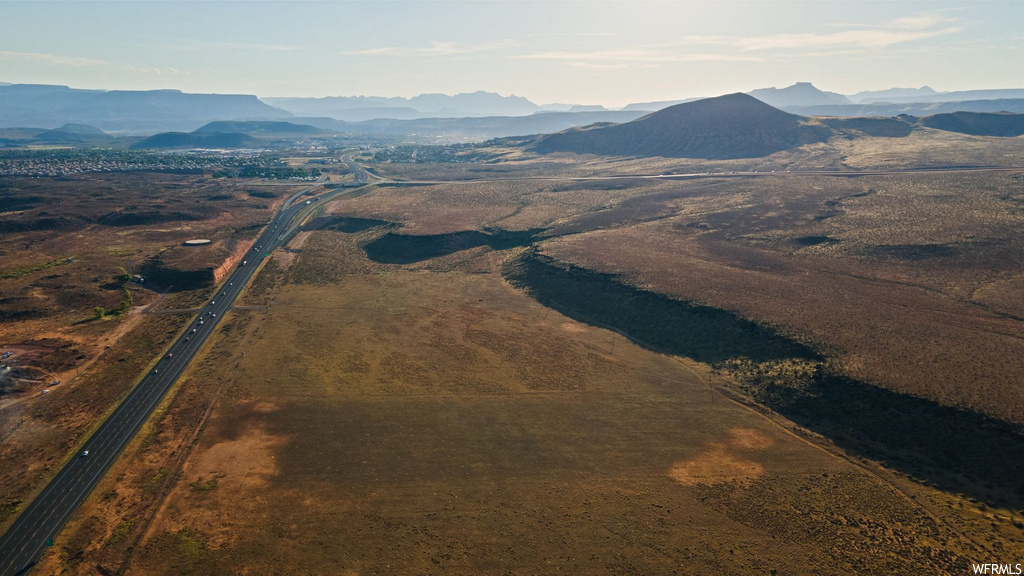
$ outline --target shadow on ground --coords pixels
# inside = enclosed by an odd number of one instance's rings
[[[1024,476],[1019,473],[1024,457],[1024,428],[982,415],[891,391],[830,372],[815,351],[772,330],[727,311],[685,302],[628,286],[615,277],[560,263],[530,250],[508,263],[504,277],[544,304],[578,320],[618,331],[646,348],[723,366],[740,358],[749,369],[733,373],[737,380],[756,401],[797,423],[828,438],[854,455],[868,457],[934,486],[992,504],[1020,509],[1024,506]],[[775,363],[794,359],[814,367],[800,383],[770,372]]]
[[[408,235],[389,232],[364,246],[367,256],[375,262],[389,264],[410,264],[481,246],[487,246],[496,250],[527,246],[536,240],[541,230],[510,231],[495,229],[486,229],[482,231],[466,231],[436,235]]]

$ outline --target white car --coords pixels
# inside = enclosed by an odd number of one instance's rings
[[[89,454],[89,450],[83,450],[83,452],[81,454],[82,457],[87,457]]]

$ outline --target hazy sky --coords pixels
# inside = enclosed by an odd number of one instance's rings
[[[175,88],[190,92],[252,93],[264,96],[374,95],[409,96],[427,92],[455,93],[482,90],[525,96],[537,103],[562,102],[616,106],[632,102],[707,96],[809,80],[822,89],[846,93],[869,89],[929,85],[938,90],[1024,87],[1024,1],[984,2],[532,2],[270,2],[0,2],[0,82],[64,84],[80,88],[140,89]]]

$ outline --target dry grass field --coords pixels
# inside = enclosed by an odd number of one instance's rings
[[[980,137],[918,127],[910,136],[899,138],[872,137],[862,134],[853,139],[833,138],[827,143],[808,145],[758,158],[722,160],[646,157],[610,157],[556,153],[541,155],[530,153],[513,144],[492,146],[481,150],[464,152],[464,162],[448,164],[420,163],[383,163],[369,166],[373,172],[387,178],[411,181],[452,181],[503,178],[574,177],[694,173],[739,171],[830,170],[875,170],[946,166],[982,165],[987,166],[1019,166],[1024,155],[1024,139]],[[362,159],[369,162],[371,155],[365,155]]]
[[[0,178],[0,350],[14,353],[2,362],[12,370],[0,372],[0,489],[0,528],[4,528],[21,506],[52,475],[81,439],[130,387],[188,318],[182,314],[146,314],[145,309],[187,308],[202,300],[206,289],[191,289],[181,281],[134,283],[129,273],[145,272],[144,264],[158,254],[171,268],[205,270],[208,277],[233,260],[233,252],[244,249],[284,196],[295,186],[264,186],[250,181],[218,180],[202,175],[127,172],[38,179]],[[196,237],[212,239],[210,246],[183,248],[181,242]],[[100,319],[96,307],[106,310]]]
[[[235,311],[207,353],[190,372],[143,440],[137,442],[80,512],[42,568],[69,573],[180,574],[534,574],[538,573],[961,574],[972,559],[1023,551],[1024,537],[1009,512],[966,502],[849,458],[822,442],[708,387],[708,366],[643,349],[614,332],[581,323],[540,304],[502,279],[502,265],[515,254],[479,247],[413,264],[385,265],[368,260],[362,249],[386,230],[352,226],[353,231],[319,230],[306,234],[290,263],[267,262],[245,303],[269,305],[267,312]]]
[[[1024,487],[1014,469],[1022,457],[1024,391],[1024,244],[1024,175],[1020,172],[897,173],[851,177],[778,172],[748,177],[727,176],[719,165],[714,175],[672,181],[647,179],[482,181],[424,186],[383,186],[370,195],[338,202],[330,208],[337,215],[394,222],[391,233],[366,245],[367,254],[380,262],[413,263],[464,250],[533,245],[540,256],[608,275],[601,286],[621,284],[739,315],[816,351],[820,357],[791,370],[778,358],[746,364],[747,352],[725,346],[702,357],[733,376],[748,395],[855,452],[879,460],[916,477],[987,502],[1021,507]],[[1012,164],[1022,139],[986,139],[953,135],[918,139],[854,141],[845,147],[844,162],[868,169],[942,165]],[[551,296],[546,302],[587,322],[601,316],[609,306],[585,309],[586,292]],[[652,346],[648,326],[631,325],[626,313],[599,321]],[[430,166],[388,165],[382,169],[418,176]],[[662,329],[673,329],[668,312],[643,316]],[[611,159],[608,172],[620,173],[639,160]],[[652,161],[648,173],[669,172],[668,161]],[[675,321],[679,333],[695,330],[692,320]],[[684,346],[668,350],[692,358],[696,351]],[[593,158],[581,162],[599,173]]]
[[[635,200],[637,218],[631,220],[629,207],[619,208],[619,226],[598,228],[586,222],[566,226],[573,232],[541,243],[542,252],[589,269],[624,275],[632,285],[734,311],[746,317],[775,326],[835,358],[850,375],[902,392],[983,412],[1020,424],[1024,406],[1024,330],[1019,279],[1024,278],[1024,246],[1018,233],[1024,226],[1024,174],[946,175],[803,179],[782,176],[743,183],[727,181],[677,186],[675,198]],[[602,216],[608,223],[616,220],[614,208]],[[655,216],[639,222],[644,211]]]
[[[897,169],[941,165],[1014,164],[1024,146],[1022,138],[992,139],[921,132],[904,139],[871,138],[811,146],[755,160],[719,162],[531,156],[519,150],[495,148],[489,159],[463,164],[380,164],[370,168],[393,181],[333,203],[265,264],[237,309],[57,541],[39,570],[67,574],[474,574],[511,573],[964,574],[970,562],[1011,560],[1024,554],[1024,483],[1021,479],[1024,353],[1024,174],[1019,171],[832,176],[799,174],[805,169]],[[127,354],[123,337],[95,364],[86,383],[119,365],[135,376],[175,329],[174,316],[148,315],[136,330],[151,336]],[[20,416],[2,423],[32,439],[55,426]],[[51,458],[64,456],[91,419],[55,441]],[[40,466],[12,479],[24,495],[48,473]],[[128,379],[106,391],[85,414],[102,412]],[[681,181],[639,178],[650,173],[702,173]],[[198,221],[138,228],[195,231]],[[73,328],[108,338],[93,320]],[[7,453],[45,463],[38,451],[11,452]],[[752,177],[723,174],[747,169],[763,172]],[[572,180],[591,175],[622,175],[614,179]],[[50,362],[75,355],[73,346]],[[187,305],[188,291],[172,297]]]
[[[623,275],[632,285],[738,312],[749,318],[772,325],[834,357],[853,376],[903,392],[978,411],[1019,423],[1024,405],[1021,382],[1024,262],[1020,231],[1024,222],[1024,175],[1017,173],[925,174],[860,177],[813,177],[780,174],[754,178],[709,178],[680,181],[618,180],[595,182],[504,182],[381,188],[373,194],[337,203],[330,208],[336,213],[400,223],[398,233],[425,236],[491,228],[516,231],[544,229],[536,237],[543,252],[590,269]]]

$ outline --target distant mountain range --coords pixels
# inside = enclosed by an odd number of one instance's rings
[[[551,104],[539,106],[522,97],[480,92],[453,95],[425,94],[411,98],[385,97],[269,98],[262,101],[251,95],[189,94],[174,90],[131,91],[80,90],[61,86],[0,83],[0,127],[24,127],[21,132],[6,130],[0,138],[10,146],[26,140],[73,143],[101,143],[114,137],[172,132],[190,133],[211,122],[280,121],[342,132],[433,137],[448,141],[466,141],[554,132],[599,122],[628,122],[648,113],[701,99],[634,103],[620,110],[610,110],[598,105]],[[909,115],[920,117],[956,112],[1024,112],[1024,89],[938,92],[926,86],[862,92],[848,96],[820,90],[803,81],[785,88],[763,88],[746,94],[788,113],[804,116],[860,117]],[[77,133],[72,125],[93,127],[106,134]],[[248,130],[232,131],[253,136]],[[175,137],[186,144],[188,138]],[[42,136],[47,129],[56,132]]]
[[[527,148],[540,153],[565,152],[602,155],[647,157],[651,156],[711,159],[731,159],[761,157],[806,144],[825,142],[836,136],[848,137],[873,136],[895,138],[908,136],[915,128],[922,127],[982,136],[1015,137],[1024,134],[1024,114],[958,112],[919,118],[904,116],[896,118],[807,118],[782,111],[746,94],[737,93],[724,96],[675,105],[623,124],[601,124],[540,136],[527,144]]]
[[[853,103],[846,96],[836,93],[823,91],[818,89],[808,82],[800,82],[788,87],[780,89],[776,88],[766,88],[754,90],[746,93],[776,108],[782,108],[796,106],[825,105],[830,104],[849,104]]]
[[[298,116],[323,116],[346,121],[359,121],[378,118],[399,119],[444,118],[483,116],[519,116],[532,114],[543,109],[525,98],[513,95],[505,97],[495,93],[480,91],[453,95],[437,94],[423,94],[412,98],[392,97],[368,97],[364,96],[311,98],[263,98],[264,102],[290,112]]]
[[[866,116],[896,116],[900,115],[925,116],[963,111],[968,112],[1001,112],[1024,113],[1024,98],[1012,99],[977,100],[949,102],[921,103],[883,103],[836,105],[798,106],[787,107],[786,110],[793,113],[812,116],[861,117]]]
[[[893,88],[885,90],[873,91],[864,91],[848,96],[849,100],[858,103],[885,102],[891,102],[895,98],[915,98],[919,101],[925,101],[921,100],[939,93],[927,86],[923,86],[920,88]]]
[[[63,86],[16,84],[0,87],[0,126],[25,126],[51,128],[69,123],[86,124],[111,132],[150,133],[163,130],[191,130],[209,121],[243,119],[274,119],[290,117],[290,113],[270,106],[251,95],[187,94],[177,90],[127,91],[81,90]]]
[[[957,112],[917,118],[912,116],[843,118],[839,117],[808,118],[786,113],[742,93],[682,104],[646,115],[638,111],[619,111],[536,114],[532,116],[405,120],[377,120],[349,123],[329,118],[304,118],[293,121],[213,121],[191,132],[164,132],[146,138],[113,136],[89,125],[69,124],[53,129],[23,128],[0,128],[0,146],[55,145],[125,147],[140,149],[219,149],[264,148],[314,138],[332,138],[344,133],[399,135],[431,132],[444,133],[452,140],[482,140],[495,137],[540,135],[527,139],[528,146],[541,153],[562,151],[608,155],[716,158],[758,157],[806,143],[823,142],[833,137],[855,138],[863,136],[904,137],[921,127],[981,136],[1014,137],[1024,135],[1024,114]],[[621,123],[600,121],[609,117]]]
[[[295,118],[294,121],[340,132],[391,135],[405,135],[410,134],[442,137],[448,141],[477,141],[500,137],[521,136],[553,132],[600,122],[627,122],[645,115],[644,111],[597,111],[593,112],[548,112],[532,114],[528,116],[499,116],[452,118],[427,118],[407,120],[391,119],[377,119],[358,122],[346,122],[328,118]]]
[[[810,83],[803,82],[784,88],[768,88],[755,90],[746,93],[773,106],[789,112],[805,115],[847,116],[851,117],[875,115],[890,116],[905,114],[920,116],[958,111],[989,112],[1007,111],[1012,112],[1024,112],[1024,89],[964,91],[939,93],[926,86],[917,89],[907,88],[895,88],[887,90],[862,92],[850,96],[819,90]],[[691,98],[683,100],[628,104],[623,110],[642,110],[657,111],[677,104],[695,101],[701,98]]]

